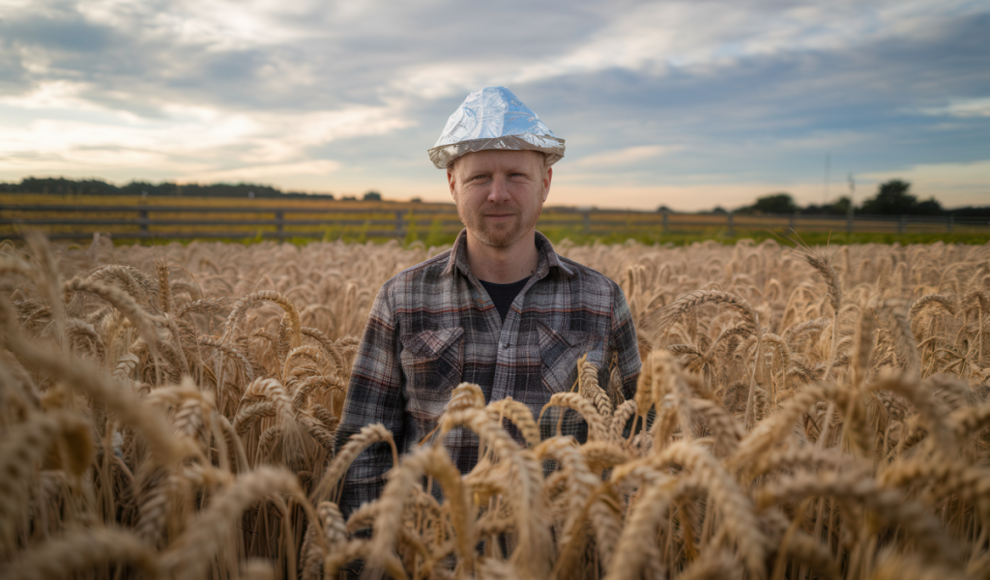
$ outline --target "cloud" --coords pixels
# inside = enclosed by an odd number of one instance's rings
[[[621,149],[605,151],[580,158],[573,165],[580,168],[591,167],[614,167],[627,165],[669,154],[681,150],[682,147],[675,145],[646,145],[629,147]]]
[[[990,117],[990,97],[986,98],[966,99],[953,100],[945,105],[934,107],[924,107],[917,110],[921,114],[935,116],[945,116],[965,118],[972,117]]]
[[[182,183],[192,182],[209,183],[235,181],[239,182],[252,181],[259,181],[270,182],[273,178],[304,175],[309,176],[326,176],[340,168],[340,163],[330,160],[316,160],[303,162],[284,164],[264,165],[222,170],[206,171],[180,176],[176,179]]]
[[[328,189],[419,191],[431,190],[435,176],[424,154],[466,92],[490,84],[507,84],[568,143],[568,157],[560,166],[560,185],[582,181],[590,188],[622,181],[632,199],[645,200],[651,188],[707,186],[748,188],[821,182],[824,155],[831,154],[835,175],[889,173],[925,165],[978,163],[990,136],[990,78],[983,72],[990,55],[990,8],[967,0],[796,1],[751,0],[571,2],[567,9],[515,0],[492,5],[441,0],[410,4],[373,0],[336,2],[257,0],[8,0],[0,28],[0,178],[17,179],[26,171],[114,176],[174,177],[212,175],[251,167],[297,168],[287,173],[269,173],[273,182]],[[336,165],[332,172],[310,173],[331,158]]]

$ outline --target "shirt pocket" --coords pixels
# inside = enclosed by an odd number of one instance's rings
[[[599,353],[602,349],[603,341],[601,337],[591,333],[576,331],[558,331],[542,322],[537,325],[542,363],[542,384],[552,393],[566,392],[574,385],[578,377],[577,360],[587,353],[591,361],[597,363],[602,358]]]
[[[400,358],[405,381],[407,400],[407,410],[413,415],[421,419],[434,419],[440,416],[449,400],[453,389],[462,381],[464,331],[462,327],[455,327],[407,334],[400,337],[403,348]]]

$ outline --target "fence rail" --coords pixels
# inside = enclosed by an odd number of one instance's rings
[[[361,234],[368,237],[400,237],[429,229],[449,233],[462,227],[453,206],[382,205],[373,207],[346,207],[322,205],[313,207],[260,205],[214,206],[188,205],[88,205],[0,203],[0,239],[19,238],[24,228],[40,228],[52,239],[87,239],[97,232],[106,233],[117,239],[176,239],[307,238]],[[990,219],[957,219],[952,217],[904,216],[863,216],[696,214],[585,209],[548,208],[540,218],[539,228],[561,228],[570,233],[593,235],[617,233],[697,234],[702,233],[734,235],[741,231],[766,230],[778,231],[792,229],[797,232],[942,233],[970,233],[990,236]]]

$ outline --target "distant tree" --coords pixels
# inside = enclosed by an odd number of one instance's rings
[[[851,201],[848,196],[843,196],[830,204],[822,207],[821,213],[829,215],[847,215],[850,209]]]
[[[718,214],[723,215],[729,213],[725,209],[720,206],[716,206],[711,212],[713,214]]]
[[[363,197],[363,201],[382,201],[382,197],[380,193],[375,191],[370,191],[365,193]]]
[[[792,213],[798,209],[798,207],[790,194],[781,192],[759,197],[753,205],[740,208],[736,211],[743,214],[752,213],[760,213],[777,214]]]
[[[893,215],[914,214],[942,214],[941,204],[933,198],[920,203],[916,196],[910,193],[911,183],[900,179],[893,179],[879,185],[876,196],[864,201],[861,210],[865,214]]]
[[[663,213],[664,212],[672,213],[674,212],[670,208],[665,205],[661,205],[657,210],[657,212]]]
[[[179,184],[168,182],[156,184],[140,181],[133,181],[123,186],[118,186],[98,179],[84,180],[74,180],[62,178],[46,178],[26,177],[19,184],[0,182],[0,191],[15,193],[70,194],[101,195],[168,196],[182,195],[212,197],[246,197],[252,191],[257,198],[318,197],[325,199],[334,199],[331,194],[307,194],[299,192],[283,192],[277,188],[266,185],[245,183],[233,184],[218,183],[205,185],[197,184]]]
[[[916,207],[916,213],[923,215],[940,215],[944,213],[941,203],[933,197],[928,198],[930,199],[919,202]]]
[[[971,218],[979,218],[990,217],[990,206],[968,206],[964,207],[958,208],[946,212],[956,217]]]
[[[798,210],[803,215],[846,215],[849,210],[850,200],[848,196],[843,196],[829,204],[818,206],[820,205],[811,204]]]
[[[757,199],[756,203],[752,206],[755,211],[766,213],[792,213],[798,208],[791,195],[787,193],[776,193],[770,195],[764,196]]]

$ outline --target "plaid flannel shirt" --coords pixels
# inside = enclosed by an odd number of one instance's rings
[[[568,391],[577,379],[577,359],[585,354],[599,369],[599,384],[607,386],[614,352],[622,379],[624,396],[632,398],[641,365],[630,310],[618,285],[600,273],[556,254],[546,236],[535,234],[539,257],[537,269],[513,302],[504,323],[480,281],[471,273],[466,256],[466,229],[458,237],[452,249],[404,271],[384,284],[375,299],[353,369],[341,420],[335,436],[338,450],[365,425],[380,422],[392,432],[401,455],[435,429],[455,387],[463,381],[480,385],[488,402],[509,396],[528,405],[536,418],[553,393]],[[344,481],[340,507],[346,517],[361,504],[376,499],[383,489],[385,472],[392,467],[389,445],[380,443],[369,448],[354,461]],[[443,440],[460,472],[467,473],[478,463],[478,437],[464,429],[454,429]],[[568,410],[562,420],[562,433],[585,439],[588,428],[578,414]],[[541,437],[556,433],[559,414],[548,412],[541,422]],[[524,443],[517,430],[509,428],[515,438]]]

